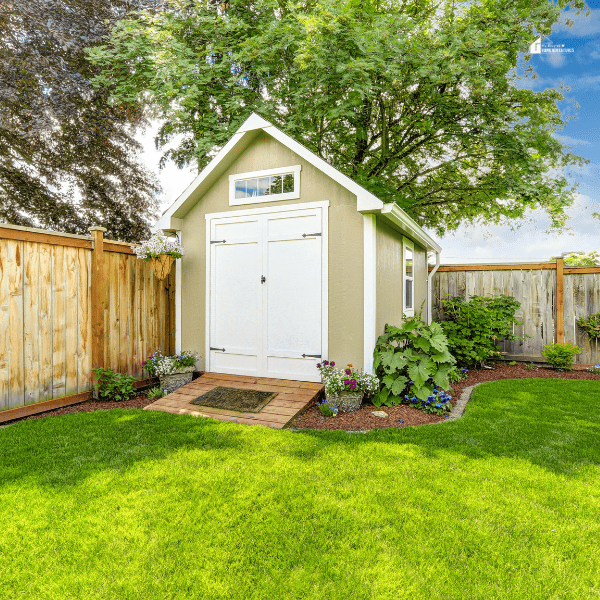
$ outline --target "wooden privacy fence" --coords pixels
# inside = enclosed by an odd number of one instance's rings
[[[530,337],[522,341],[502,341],[501,346],[510,358],[525,360],[543,360],[541,354],[544,345],[556,342],[570,342],[579,346],[583,352],[574,358],[578,364],[595,364],[600,362],[600,346],[596,340],[592,341],[577,325],[578,318],[600,311],[600,267],[565,267],[562,257],[555,262],[493,265],[456,265],[440,267],[433,279],[433,316],[437,321],[444,318],[441,300],[449,296],[460,296],[467,299],[473,295],[495,297],[504,294],[513,297],[522,304],[515,317],[524,324],[515,328],[514,333],[518,335],[526,334]]]
[[[106,366],[138,378],[143,377],[142,362],[157,349],[170,354],[174,349],[174,271],[163,282],[155,278],[148,262],[138,260],[128,244],[103,239],[104,228],[91,228],[93,237],[58,233],[0,224],[0,421],[88,399],[93,385],[92,366]]]

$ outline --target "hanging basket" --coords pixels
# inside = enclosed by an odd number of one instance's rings
[[[165,279],[169,274],[172,266],[175,260],[173,256],[167,254],[163,254],[158,257],[153,257],[150,259],[153,271],[156,277],[160,280]]]

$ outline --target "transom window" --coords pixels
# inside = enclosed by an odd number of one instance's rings
[[[294,191],[294,173],[287,173],[285,174],[258,178],[235,180],[235,199],[249,198],[260,196],[275,195],[285,193],[290,193]]]
[[[240,205],[264,202],[270,202],[300,198],[300,177],[301,165],[277,168],[267,170],[229,175],[230,191],[229,205]]]

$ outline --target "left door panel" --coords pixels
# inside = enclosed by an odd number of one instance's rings
[[[211,371],[249,375],[258,375],[261,370],[262,344],[262,294],[260,278],[263,259],[262,254],[262,221],[255,217],[248,216],[224,220],[215,219],[211,221],[211,260],[212,282],[210,298],[210,359]]]

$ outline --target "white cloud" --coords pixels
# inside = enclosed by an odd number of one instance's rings
[[[584,194],[576,194],[574,205],[566,211],[571,218],[568,224],[573,230],[559,234],[546,233],[550,223],[548,218],[541,210],[531,213],[529,222],[524,222],[521,227],[513,230],[509,225],[497,226],[479,226],[467,225],[461,226],[457,232],[443,237],[439,242],[442,247],[441,259],[443,263],[476,262],[490,260],[498,262],[506,262],[524,260],[546,260],[563,252],[600,250],[600,221],[591,217],[591,213],[600,210],[600,201]]]
[[[555,68],[561,68],[565,64],[566,60],[567,54],[563,53],[543,53],[539,55],[543,61],[549,64]]]
[[[579,145],[584,146],[594,146],[590,141],[573,138],[569,136],[554,133],[554,136],[557,140],[566,145],[575,146]]]
[[[572,35],[578,37],[585,37],[593,35],[600,32],[600,10],[591,10],[589,16],[585,16],[584,11],[579,15],[575,15],[574,11],[566,11],[562,13],[560,21],[552,28],[557,32],[567,32]],[[569,27],[564,24],[567,18],[573,21],[573,25]]]

